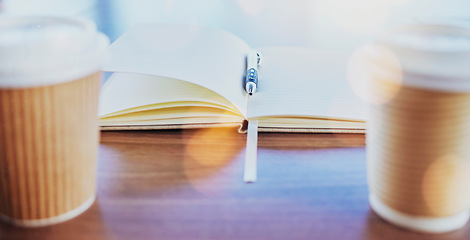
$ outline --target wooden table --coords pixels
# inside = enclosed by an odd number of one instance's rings
[[[49,239],[87,239],[179,239],[183,240],[214,239],[234,239],[238,240],[261,239],[322,239],[469,239],[470,227],[447,234],[435,235],[418,234],[397,228],[380,219],[369,207],[365,160],[364,135],[306,134],[287,134],[261,133],[259,139],[259,181],[253,184],[246,184],[242,181],[244,153],[246,135],[237,133],[236,129],[206,129],[202,130],[123,132],[103,132],[101,140],[98,171],[98,198],[89,210],[71,221],[49,227],[26,229],[0,224],[0,239]]]

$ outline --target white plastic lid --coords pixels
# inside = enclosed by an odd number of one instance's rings
[[[386,33],[379,41],[378,48],[373,52],[369,54],[374,62],[380,69],[382,73],[388,72],[394,75],[396,80],[400,80],[402,84],[412,86],[437,90],[454,91],[470,91],[470,29],[461,26],[437,24],[416,24],[414,25],[409,25],[394,29]],[[397,71],[400,71],[401,79],[396,79]],[[386,59],[392,54],[395,60]],[[385,78],[383,79],[394,80],[393,78]],[[389,64],[397,62],[399,64]]]
[[[109,42],[108,38],[97,31],[94,23],[89,20],[78,18],[46,17],[0,17],[0,87],[7,88],[19,88],[50,85],[74,80],[99,71],[106,58],[106,53]]]

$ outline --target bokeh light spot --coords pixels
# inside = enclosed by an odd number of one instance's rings
[[[448,155],[440,158],[433,162],[427,169],[424,175],[423,180],[422,192],[425,201],[430,211],[437,216],[446,216],[458,213],[467,209],[470,202],[470,189],[467,187],[470,182],[470,163],[463,158],[457,155]]]
[[[186,146],[186,151],[187,155],[198,162],[199,164],[207,166],[221,166],[232,160],[233,156],[240,150],[237,146],[239,144],[233,142],[233,135],[238,134],[234,128],[210,128],[199,130],[191,139]]]
[[[265,0],[237,0],[238,3],[242,10],[247,14],[251,16],[255,16],[259,14],[264,8],[266,4],[267,1]]]
[[[401,89],[403,81],[403,72],[401,63],[393,52],[383,46],[375,44],[369,44],[358,48],[353,53],[348,63],[348,80],[351,88],[356,95],[362,100],[370,104],[379,105],[387,103],[395,97]]]
[[[371,34],[381,29],[384,25],[388,17],[391,6],[390,1],[362,0],[349,1],[347,0],[319,0],[317,6],[318,10],[328,16],[339,26],[348,32],[358,34]]]
[[[219,179],[225,179],[232,174],[233,168],[228,167],[234,160],[238,158],[240,153],[244,146],[243,141],[239,141],[239,134],[235,128],[208,128],[199,130],[192,135],[185,148],[184,171],[188,181],[195,190],[204,195],[209,196],[217,196],[223,194],[225,190],[224,186],[225,182]]]

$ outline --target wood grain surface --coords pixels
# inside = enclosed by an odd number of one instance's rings
[[[201,130],[121,132],[102,132],[98,171],[98,199],[87,212],[70,221],[50,227],[25,229],[0,223],[0,239],[26,240],[31,239],[88,239],[192,239],[290,239],[436,239],[469,239],[469,228],[441,235],[428,235],[411,232],[389,225],[369,209],[365,158],[364,135],[306,134],[287,134],[261,133],[259,139],[259,181],[253,184],[246,184],[242,182],[245,135],[237,133],[237,129],[205,129]]]

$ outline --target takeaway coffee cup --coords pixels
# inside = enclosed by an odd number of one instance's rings
[[[52,17],[2,17],[0,21],[0,218],[11,223],[26,226],[40,226],[53,224],[73,218],[83,212],[95,201],[95,178],[97,151],[99,136],[97,120],[97,107],[101,74],[100,70],[105,58],[108,41],[107,37],[97,31],[94,23],[84,19]]]
[[[446,232],[461,228],[469,220],[470,194],[470,29],[446,25],[429,25],[421,24],[404,26],[391,31],[367,52],[367,71],[369,75],[369,97],[370,103],[367,133],[367,165],[371,207],[379,216],[396,225],[418,231],[432,233]]]

